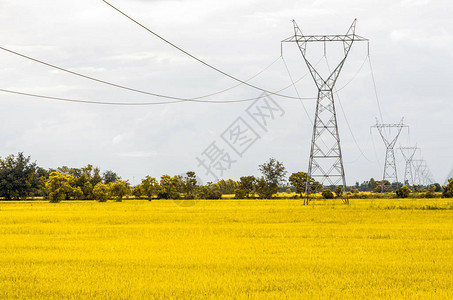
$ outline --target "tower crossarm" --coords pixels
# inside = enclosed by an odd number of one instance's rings
[[[417,172],[421,172],[426,164],[426,161],[423,159],[414,159],[416,160],[412,160],[413,166],[414,164],[415,169]]]
[[[412,147],[400,147],[398,148],[401,152],[406,162],[410,162],[412,161],[414,156],[416,152],[419,148],[416,146]]]
[[[378,122],[374,125],[370,127],[373,128],[377,128],[387,148],[394,148],[394,146],[403,128],[408,128],[408,126],[403,123],[404,119],[404,117],[399,124],[383,124]],[[396,130],[396,133],[393,139],[391,139],[385,135],[384,130],[388,129],[389,131],[393,128],[397,129]]]
[[[282,40],[282,42],[301,42],[305,43],[310,42],[355,42],[366,41],[368,42],[369,40],[365,38],[355,34],[341,35],[313,35],[309,36],[301,35],[296,34],[296,35],[290,37],[286,39]]]
[[[357,19],[355,19],[345,35],[304,35],[294,19],[292,20],[294,28],[294,35],[282,41],[282,43],[293,42],[297,43],[301,53],[317,86],[320,91],[332,91],[348,55],[354,41],[368,41],[368,40],[355,34]],[[311,64],[306,56],[307,44],[310,42],[343,42],[344,53],[344,57],[335,69],[326,79],[321,76],[312,64]]]

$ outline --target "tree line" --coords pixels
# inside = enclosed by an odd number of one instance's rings
[[[292,173],[286,182],[287,171],[282,163],[273,158],[258,166],[261,176],[243,176],[237,181],[230,179],[202,185],[197,179],[195,172],[189,171],[182,175],[171,176],[163,175],[159,178],[147,176],[141,180],[140,184],[133,186],[126,180],[122,180],[118,174],[110,170],[102,172],[99,168],[90,164],[81,168],[72,168],[65,166],[54,169],[45,169],[40,167],[28,157],[21,153],[10,155],[3,159],[0,156],[0,198],[7,200],[23,200],[31,198],[40,198],[47,199],[51,202],[59,202],[63,200],[96,200],[102,202],[112,199],[122,201],[124,197],[132,197],[136,199],[146,199],[150,201],[154,199],[219,199],[226,194],[234,194],[235,198],[242,199],[253,198],[270,199],[280,192],[286,192],[286,196],[299,197],[304,197],[307,180],[309,181],[310,194],[317,194],[324,198],[344,197],[344,193],[353,198],[365,197],[363,192],[382,193],[394,193],[395,197],[406,198],[412,193],[422,193],[427,197],[433,197],[439,192],[445,197],[453,197],[453,178],[444,188],[437,184],[426,187],[414,186],[410,188],[405,185],[401,187],[393,186],[388,182],[376,181],[372,178],[368,181],[349,187],[344,191],[342,186],[323,186],[312,178],[308,178],[307,173],[303,172]]]

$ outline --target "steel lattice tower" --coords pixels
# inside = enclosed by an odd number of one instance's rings
[[[357,20],[356,18],[345,35],[314,35],[310,36],[304,35],[293,19],[294,31],[294,35],[281,42],[295,42],[298,46],[307,66],[318,89],[318,93],[316,109],[313,127],[313,131],[307,179],[312,178],[323,184],[327,183],[335,186],[342,185],[344,192],[344,202],[348,203],[346,192],[346,183],[336,114],[333,93],[334,86],[344,65],[353,43],[356,41],[368,41],[368,40],[355,34]],[[307,44],[313,42],[343,42],[344,56],[340,62],[327,78],[322,77],[308,59],[306,55]],[[311,185],[311,181],[307,180],[305,195],[304,204],[308,204],[310,199]]]
[[[453,177],[453,167],[450,171],[450,172],[447,176],[446,181],[445,179],[444,185],[448,185],[449,181],[449,179],[452,179]]]
[[[385,180],[389,181],[390,183],[394,182],[398,183],[397,171],[394,147],[401,132],[403,128],[408,126],[403,124],[404,117],[399,124],[381,124],[376,118],[376,125],[372,126],[372,128],[377,128],[383,140],[386,147],[386,152],[384,169],[382,187],[382,191],[384,191],[384,186]],[[396,128],[396,134],[394,131],[392,135],[392,128]],[[388,129],[388,137],[387,133],[386,129]]]
[[[416,159],[418,160],[413,160],[413,162],[415,170],[414,175],[414,184],[417,184],[423,186],[427,186],[435,182],[434,181],[434,180],[431,172],[425,160],[423,159]]]
[[[417,159],[412,161],[414,168],[414,185],[422,185],[422,170],[424,166],[425,161],[421,159]]]
[[[406,164],[405,166],[404,183],[406,186],[406,181],[408,185],[413,185],[414,183],[414,175],[412,165],[412,161],[414,156],[416,152],[419,148],[416,146],[412,147],[401,147],[399,148],[405,160]]]
[[[416,183],[419,185],[423,186],[427,186],[435,182],[434,181],[434,180],[431,172],[425,160],[423,159],[416,159],[418,160],[413,160],[415,171],[415,180],[414,184]]]

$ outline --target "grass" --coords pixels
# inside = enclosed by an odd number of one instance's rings
[[[122,203],[66,202],[55,204],[44,202],[0,202],[0,298],[40,299],[85,298],[120,299],[171,298],[175,299],[202,298],[241,298],[264,299],[299,298],[384,298],[453,299],[453,200],[443,199],[376,199],[354,200],[348,207],[338,201],[316,201],[308,206],[302,206],[300,200],[219,200],[182,203],[169,201],[126,201]]]

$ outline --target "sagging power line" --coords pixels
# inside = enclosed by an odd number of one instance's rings
[[[90,104],[121,105],[143,105],[149,105],[170,104],[184,102],[192,102],[220,104],[235,103],[248,102],[263,98],[265,94],[257,97],[241,99],[221,100],[202,100],[202,99],[223,93],[231,90],[243,84],[240,83],[231,87],[217,92],[202,96],[191,98],[178,97],[160,94],[129,87],[90,76],[58,66],[54,64],[38,59],[32,57],[0,46],[0,50],[3,50],[7,52],[35,62],[82,78],[128,91],[161,98],[169,99],[175,101],[157,102],[124,102],[120,103],[116,102],[109,102],[93,100],[82,100],[51,96],[46,95],[42,95],[7,89],[0,89],[0,91],[14,94],[18,94],[40,98],[70,102],[76,102]],[[248,79],[246,80],[249,81],[266,71],[283,57],[279,57],[262,70]],[[275,92],[276,93],[286,90],[303,79],[306,74],[292,84],[284,87]],[[312,97],[297,97],[298,100],[312,100],[317,99]]]
[[[102,1],[125,17],[145,30],[163,41],[179,51],[195,60],[217,72],[231,79],[232,79],[252,88],[259,90],[270,95],[293,99],[298,99],[298,97],[289,96],[287,95],[279,94],[279,92],[273,92],[257,86],[246,82],[208,63],[192,54],[173,43],[144,25],[133,18],[124,12],[107,1],[103,0]]]

